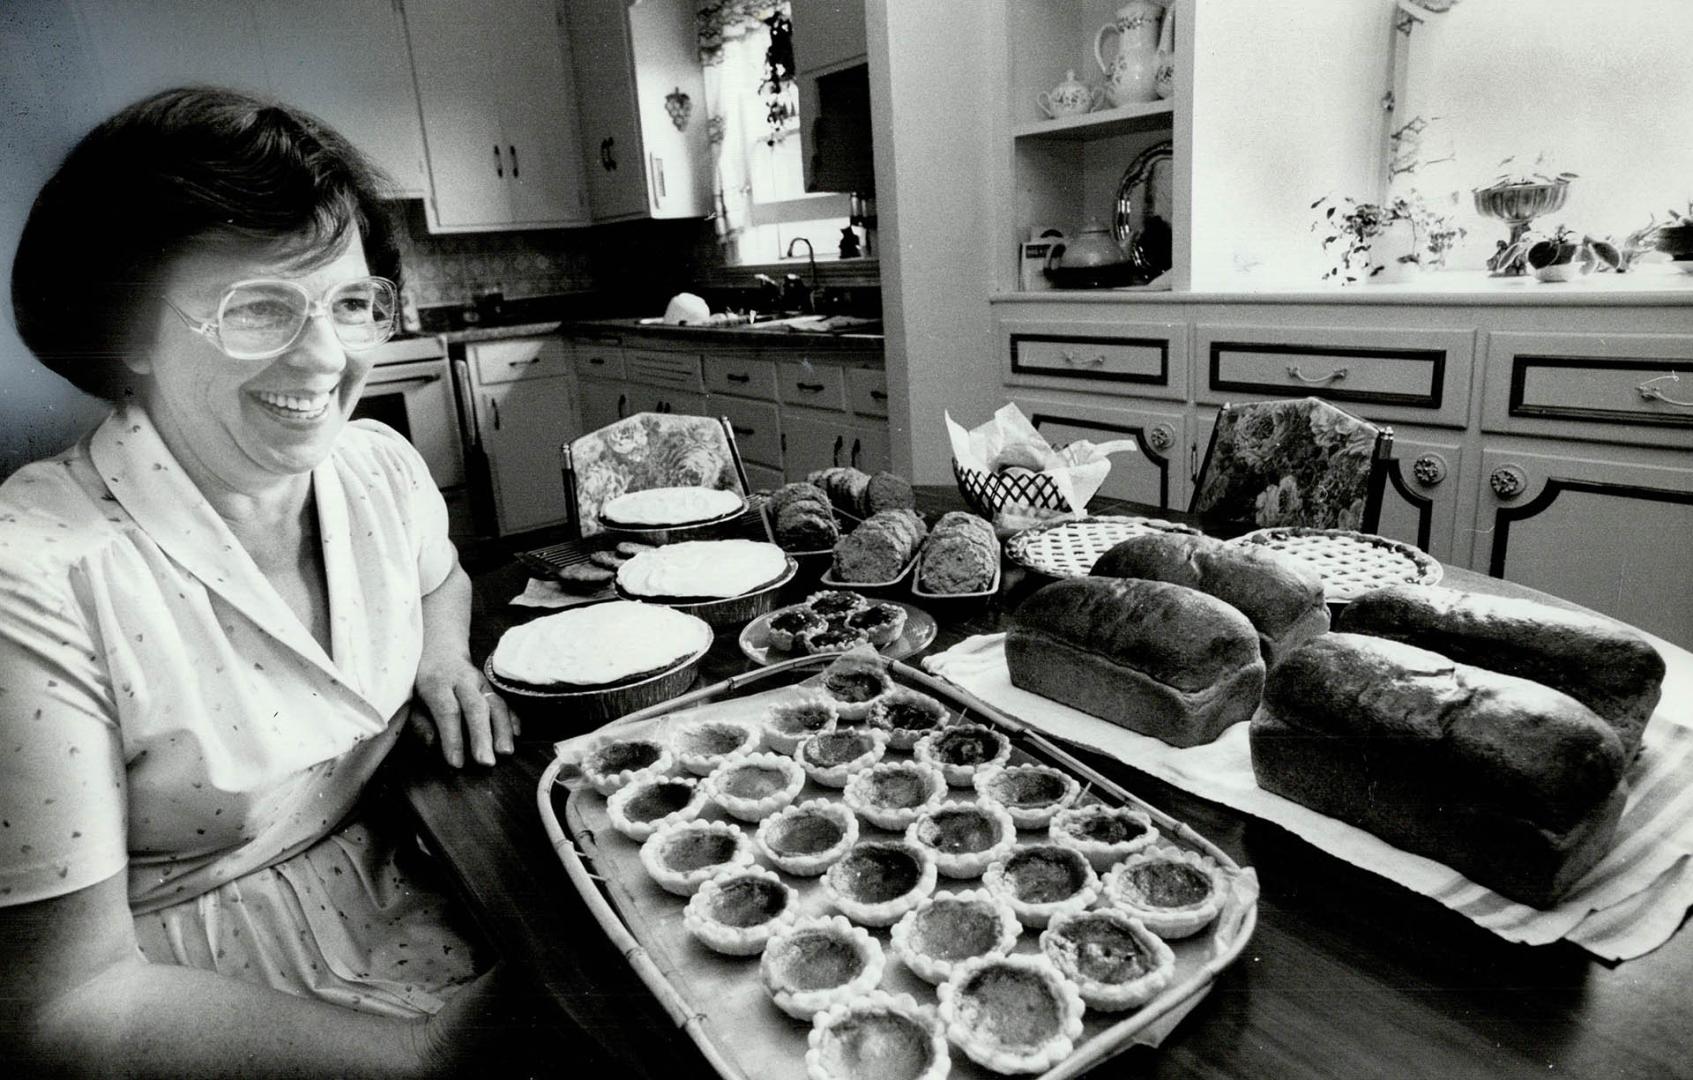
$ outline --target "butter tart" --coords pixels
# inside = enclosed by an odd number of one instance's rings
[[[876,700],[893,689],[894,685],[881,662],[868,658],[844,657],[831,665],[822,675],[820,690],[837,704],[841,720],[854,723],[860,722],[867,716]]]
[[[809,695],[800,699],[778,703],[769,707],[762,719],[766,743],[773,751],[790,755],[801,740],[811,735],[835,729],[840,717],[834,701],[818,696]]]
[[[1009,813],[1002,807],[989,803],[946,801],[922,811],[906,830],[905,841],[926,849],[933,855],[938,873],[956,879],[979,878],[989,864],[1007,855],[1016,843],[1016,827]]]
[[[1157,844],[1122,861],[1106,877],[1104,885],[1106,899],[1113,906],[1142,921],[1148,930],[1169,941],[1189,937],[1214,920],[1221,909],[1224,882],[1220,868],[1212,859],[1198,853]]]
[[[643,843],[640,852],[641,862],[651,877],[667,891],[677,895],[690,896],[708,879],[725,870],[750,865],[754,858],[751,842],[740,828],[728,822],[694,820],[666,826],[658,830]]]
[[[870,645],[869,636],[862,630],[843,624],[830,623],[819,629],[808,630],[797,637],[801,650],[808,654],[843,653],[860,646]]]
[[[879,828],[890,830],[904,830],[926,809],[940,803],[947,794],[948,786],[940,770],[933,766],[914,761],[880,763],[851,776],[843,792],[844,802],[862,819]]]
[[[650,738],[614,738],[595,745],[585,754],[580,766],[583,775],[598,793],[607,796],[632,783],[662,776],[674,766],[675,760],[670,750],[660,741]]]
[[[935,698],[917,691],[905,688],[896,688],[873,703],[868,714],[868,723],[873,727],[888,732],[890,748],[911,751],[919,739],[940,729],[952,722],[953,714]]]
[[[855,926],[839,915],[798,919],[772,936],[766,944],[760,963],[761,980],[776,1006],[789,1015],[807,1021],[834,1004],[846,1002],[875,988],[880,982],[886,960],[879,942],[861,927]]]
[[[878,647],[889,645],[898,639],[903,632],[908,617],[906,609],[899,604],[880,602],[871,604],[848,615],[845,620],[847,627],[864,632],[870,643]]]
[[[1106,1012],[1117,1012],[1144,1005],[1172,981],[1175,967],[1174,953],[1166,943],[1139,922],[1116,908],[1073,913],[1055,918],[1040,936],[1040,949],[1057,969],[1074,983],[1088,1008]]]
[[[706,792],[694,778],[658,777],[632,783],[613,793],[607,801],[607,815],[616,830],[633,841],[643,842],[661,827],[696,819],[706,806],[708,799]]]
[[[916,975],[932,984],[945,983],[958,963],[976,957],[1009,955],[1023,929],[1008,905],[984,890],[973,889],[955,893],[937,892],[899,920],[890,931],[890,944],[896,956]]]
[[[861,841],[853,846],[824,873],[822,880],[824,893],[843,915],[862,926],[890,926],[934,891],[937,873],[932,855],[925,849],[903,841]]]
[[[1004,807],[1019,829],[1047,828],[1058,811],[1071,805],[1080,794],[1080,785],[1073,777],[1054,767],[1035,764],[983,768],[974,777],[974,786],[980,798]]]
[[[814,799],[786,808],[763,820],[756,831],[755,844],[778,869],[793,875],[809,877],[821,874],[857,842],[859,829],[855,814],[847,806],[825,799]]]
[[[924,736],[914,746],[914,759],[939,767],[950,786],[972,788],[975,775],[986,767],[1005,764],[1010,754],[1010,741],[1006,735],[990,727],[974,724],[958,724]]]
[[[835,1004],[814,1016],[805,1061],[807,1080],[944,1080],[950,1071],[951,1061],[945,1033],[934,1007],[920,1005],[910,995],[874,990],[864,996]]]
[[[1099,876],[1085,857],[1073,849],[1053,844],[1035,844],[1019,848],[989,866],[983,874],[983,883],[990,891],[1004,899],[1025,927],[1044,928],[1052,917],[1089,908],[1100,893]]]
[[[990,1070],[1003,1074],[1044,1072],[1070,1055],[1082,1033],[1083,1002],[1075,985],[1063,976],[1045,956],[1015,954],[974,958],[958,963],[948,981],[937,988],[940,1015],[950,1042],[972,1060]]]
[[[885,733],[867,727],[847,727],[812,735],[798,742],[792,755],[810,778],[821,785],[833,788],[843,788],[852,774],[869,768],[880,760],[886,751],[887,739]]]
[[[1080,851],[1099,872],[1103,873],[1117,863],[1156,842],[1160,834],[1146,812],[1126,807],[1110,807],[1100,803],[1062,809],[1055,814],[1048,828],[1049,840]]]
[[[774,647],[783,651],[792,651],[797,647],[802,634],[827,627],[827,620],[808,606],[801,604],[782,609],[771,616],[766,625],[770,643]]]
[[[677,725],[670,734],[670,745],[677,762],[688,771],[701,776],[706,776],[730,757],[751,752],[757,748],[762,738],[762,732],[751,723],[725,719],[698,719]]]
[[[705,881],[688,902],[683,913],[684,930],[709,948],[725,955],[748,956],[762,952],[771,936],[797,919],[797,893],[772,871],[757,867],[747,867],[721,873]]]
[[[805,784],[806,774],[792,757],[765,752],[730,757],[703,781],[703,785],[712,800],[731,816],[742,821],[755,822],[760,821],[793,802]]]
[[[804,605],[825,619],[844,618],[869,606],[867,598],[858,593],[845,590],[826,590],[811,594],[807,598]]]

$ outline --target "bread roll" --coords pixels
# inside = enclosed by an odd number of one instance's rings
[[[1532,680],[1562,691],[1590,708],[1615,728],[1629,760],[1637,754],[1645,727],[1660,698],[1666,663],[1656,649],[1642,636],[1621,623],[1528,600],[1481,595],[1437,587],[1392,586],[1356,597],[1339,618],[1339,629],[1397,640],[1429,649],[1449,659]]]
[[[1038,590],[1014,613],[1005,642],[1012,684],[1182,748],[1210,742],[1230,725],[1251,718],[1266,678],[1255,631],[1242,613],[1219,599],[1179,585],[1149,580],[1088,577],[1055,582]]]
[[[1250,730],[1253,768],[1260,787],[1375,834],[1397,847],[1440,861],[1505,896],[1539,907],[1550,906],[1606,852],[1623,808],[1625,752],[1612,727],[1575,699],[1535,682],[1451,661],[1433,652],[1381,638],[1333,632],[1317,638],[1286,656],[1270,677]]]
[[[1260,547],[1231,544],[1198,534],[1158,532],[1133,536],[1110,548],[1091,569],[1094,576],[1127,577],[1166,581],[1210,594],[1240,610],[1254,626],[1266,667],[1274,667],[1280,657],[1330,627],[1322,577],[1309,564]]]

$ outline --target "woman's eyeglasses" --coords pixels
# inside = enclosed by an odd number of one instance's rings
[[[213,319],[198,323],[166,297],[165,302],[194,331],[206,337],[230,358],[242,360],[268,359],[280,355],[295,344],[311,317],[327,316],[338,340],[348,350],[357,351],[373,347],[391,338],[395,328],[398,304],[397,285],[384,278],[371,276],[337,284],[315,301],[299,283],[285,280],[260,279],[237,282],[225,290]]]

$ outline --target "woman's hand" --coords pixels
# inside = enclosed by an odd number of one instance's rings
[[[496,753],[511,754],[515,737],[520,734],[520,724],[470,659],[467,640],[471,603],[471,583],[462,569],[456,566],[442,584],[422,598],[423,637],[410,722],[427,745],[439,741],[444,759],[455,768],[462,766],[467,743],[473,759],[483,765],[494,765]]]

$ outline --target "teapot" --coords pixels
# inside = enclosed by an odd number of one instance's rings
[[[1100,28],[1095,37],[1095,59],[1106,78],[1104,89],[1106,97],[1113,106],[1150,102],[1158,98],[1157,83],[1160,61],[1159,50],[1160,28],[1165,12],[1162,5],[1151,0],[1132,0],[1118,9],[1113,21]],[[1108,61],[1105,54],[1106,36],[1114,33],[1117,37],[1115,52]]]
[[[1067,70],[1065,79],[1049,91],[1044,91],[1036,95],[1037,103],[1048,117],[1054,118],[1087,113],[1098,107],[1104,95],[1103,89],[1089,87],[1076,78],[1073,70]]]
[[[1054,243],[1047,256],[1044,271],[1046,277],[1060,288],[1099,288],[1131,283],[1135,268],[1127,253],[1118,242],[1109,226],[1097,221],[1090,221],[1072,237]]]

